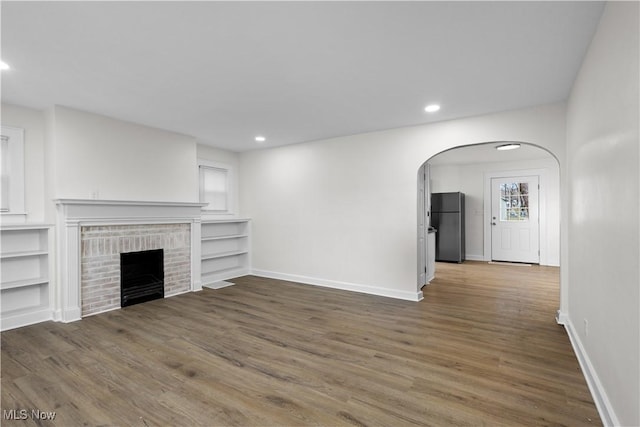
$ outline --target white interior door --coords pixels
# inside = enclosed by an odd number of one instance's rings
[[[533,263],[539,263],[539,176],[521,176],[517,177],[491,178],[491,198],[492,202],[491,217],[492,230],[491,237],[492,260],[499,261]]]

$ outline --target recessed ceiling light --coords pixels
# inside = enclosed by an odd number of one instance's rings
[[[6,70],[10,69],[10,66],[6,63],[4,61],[0,61],[0,70]]]
[[[440,110],[440,105],[436,104],[432,104],[427,106],[426,105],[425,110],[426,112],[431,113],[436,112]]]
[[[501,151],[512,150],[520,148],[520,144],[513,143],[509,143],[507,144],[503,144],[495,147],[496,149]]]
[[[261,142],[265,142],[266,140],[267,139],[263,136],[256,136],[255,139],[255,141],[261,143]]]

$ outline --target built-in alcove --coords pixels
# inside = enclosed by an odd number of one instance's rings
[[[120,256],[121,286],[121,307],[125,307],[157,299],[164,299],[164,258],[163,249],[121,253]]]

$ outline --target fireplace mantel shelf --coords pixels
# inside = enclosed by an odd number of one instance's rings
[[[130,223],[137,224],[146,222],[153,223],[165,221],[174,223],[179,222],[191,222],[200,220],[204,203],[185,202],[139,201],[92,199],[66,199],[62,198],[55,200],[60,219],[66,224],[98,225]]]
[[[206,203],[192,202],[177,202],[155,201],[137,201],[115,200],[91,199],[67,199],[64,198],[60,199],[54,199],[55,203],[59,205],[98,205],[121,206],[148,206],[187,207],[202,207],[207,205]]]

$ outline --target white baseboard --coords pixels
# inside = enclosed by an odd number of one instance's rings
[[[506,266],[523,267],[532,267],[532,264],[511,262],[497,261],[489,261],[488,264],[493,265],[502,265]]]
[[[588,386],[591,393],[604,426],[619,426],[620,424],[606,393],[590,360],[572,323],[570,318],[565,314],[558,311],[558,323],[562,320],[566,330]]]
[[[556,319],[557,324],[562,325],[566,325],[568,321],[568,315],[560,310],[557,310],[555,319]]]
[[[75,308],[70,308],[65,310],[61,310],[61,317],[60,321],[64,323],[69,323],[81,320],[82,316],[81,309],[80,307],[73,307]]]
[[[330,288],[356,292],[387,297],[411,301],[419,301],[423,299],[423,295],[422,291],[411,292],[370,286],[332,280],[275,272],[256,269],[252,269],[251,274],[256,276],[277,279]]]
[[[472,261],[473,261],[487,262],[492,260],[489,258],[485,258],[484,255],[470,254],[465,254],[465,260]],[[547,266],[556,267],[560,267],[559,263],[555,262],[557,263],[541,262],[544,260],[541,260],[540,265]]]

